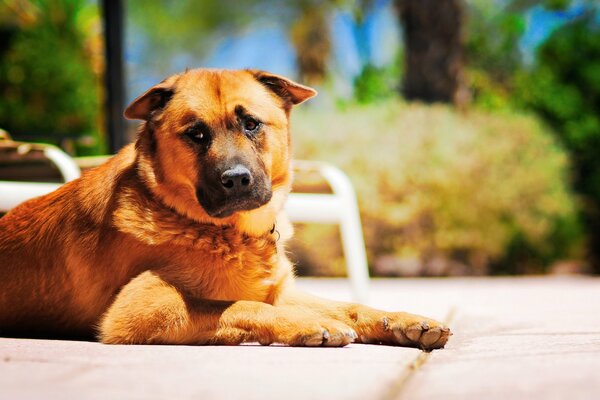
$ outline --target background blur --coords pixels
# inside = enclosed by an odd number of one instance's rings
[[[372,274],[394,276],[559,273],[600,273],[600,10],[597,2],[580,0],[295,0],[201,0],[129,0],[125,2],[126,99],[127,103],[168,75],[189,67],[258,68],[285,75],[317,88],[321,94],[295,111],[292,122],[296,158],[330,161],[350,175],[358,194]],[[56,143],[74,155],[106,154],[103,28],[99,3],[91,0],[1,0],[0,5],[0,126],[16,139]],[[345,270],[336,226],[299,225],[291,250],[302,274],[339,275]],[[326,191],[308,177],[303,184]],[[128,125],[129,138],[134,138],[135,124]]]

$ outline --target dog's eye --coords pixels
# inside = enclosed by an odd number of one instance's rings
[[[243,122],[243,126],[246,133],[255,133],[258,129],[260,126],[260,122],[254,119],[255,118],[247,117]]]
[[[204,142],[207,140],[208,136],[205,132],[199,129],[195,129],[193,128],[186,131],[186,136],[187,136],[195,142],[200,143]]]

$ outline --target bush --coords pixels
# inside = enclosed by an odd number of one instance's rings
[[[374,106],[351,106],[342,111],[328,112],[307,108],[296,113],[293,122],[296,158],[329,161],[349,173],[358,193],[369,258],[375,273],[384,274],[442,275],[447,274],[480,274],[492,272],[541,272],[551,261],[561,258],[579,256],[581,237],[575,214],[575,200],[568,188],[568,161],[565,153],[542,126],[531,116],[505,113],[498,115],[475,111],[462,115],[445,106],[428,106],[391,101]],[[343,265],[340,259],[339,246],[334,237],[336,232],[329,227],[312,226],[299,229],[292,250],[302,262],[312,262],[313,273],[341,273]],[[316,259],[310,243],[329,243],[319,247],[320,259]],[[514,257],[524,253],[527,257]]]

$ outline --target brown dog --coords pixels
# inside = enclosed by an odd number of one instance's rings
[[[278,76],[256,71],[193,70],[168,78],[134,101],[124,113],[128,118],[144,120],[134,145],[129,145],[103,165],[47,195],[24,203],[0,219],[0,334],[15,336],[97,336],[106,343],[238,344],[243,342],[280,343],[297,346],[343,346],[355,341],[419,347],[429,349],[444,347],[450,333],[448,328],[431,319],[405,313],[379,311],[362,305],[328,301],[300,293],[294,288],[293,269],[285,254],[284,243],[291,235],[291,226],[281,211],[291,186],[289,116],[290,108],[316,95],[314,90]]]

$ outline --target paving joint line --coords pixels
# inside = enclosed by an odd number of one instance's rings
[[[414,375],[429,359],[432,353],[430,352],[421,351],[421,353],[406,366],[403,369],[400,375],[390,386],[386,393],[382,396],[382,400],[398,400],[401,396],[408,382]],[[444,319],[443,323],[448,326],[454,318],[456,311],[456,307],[452,307]]]

